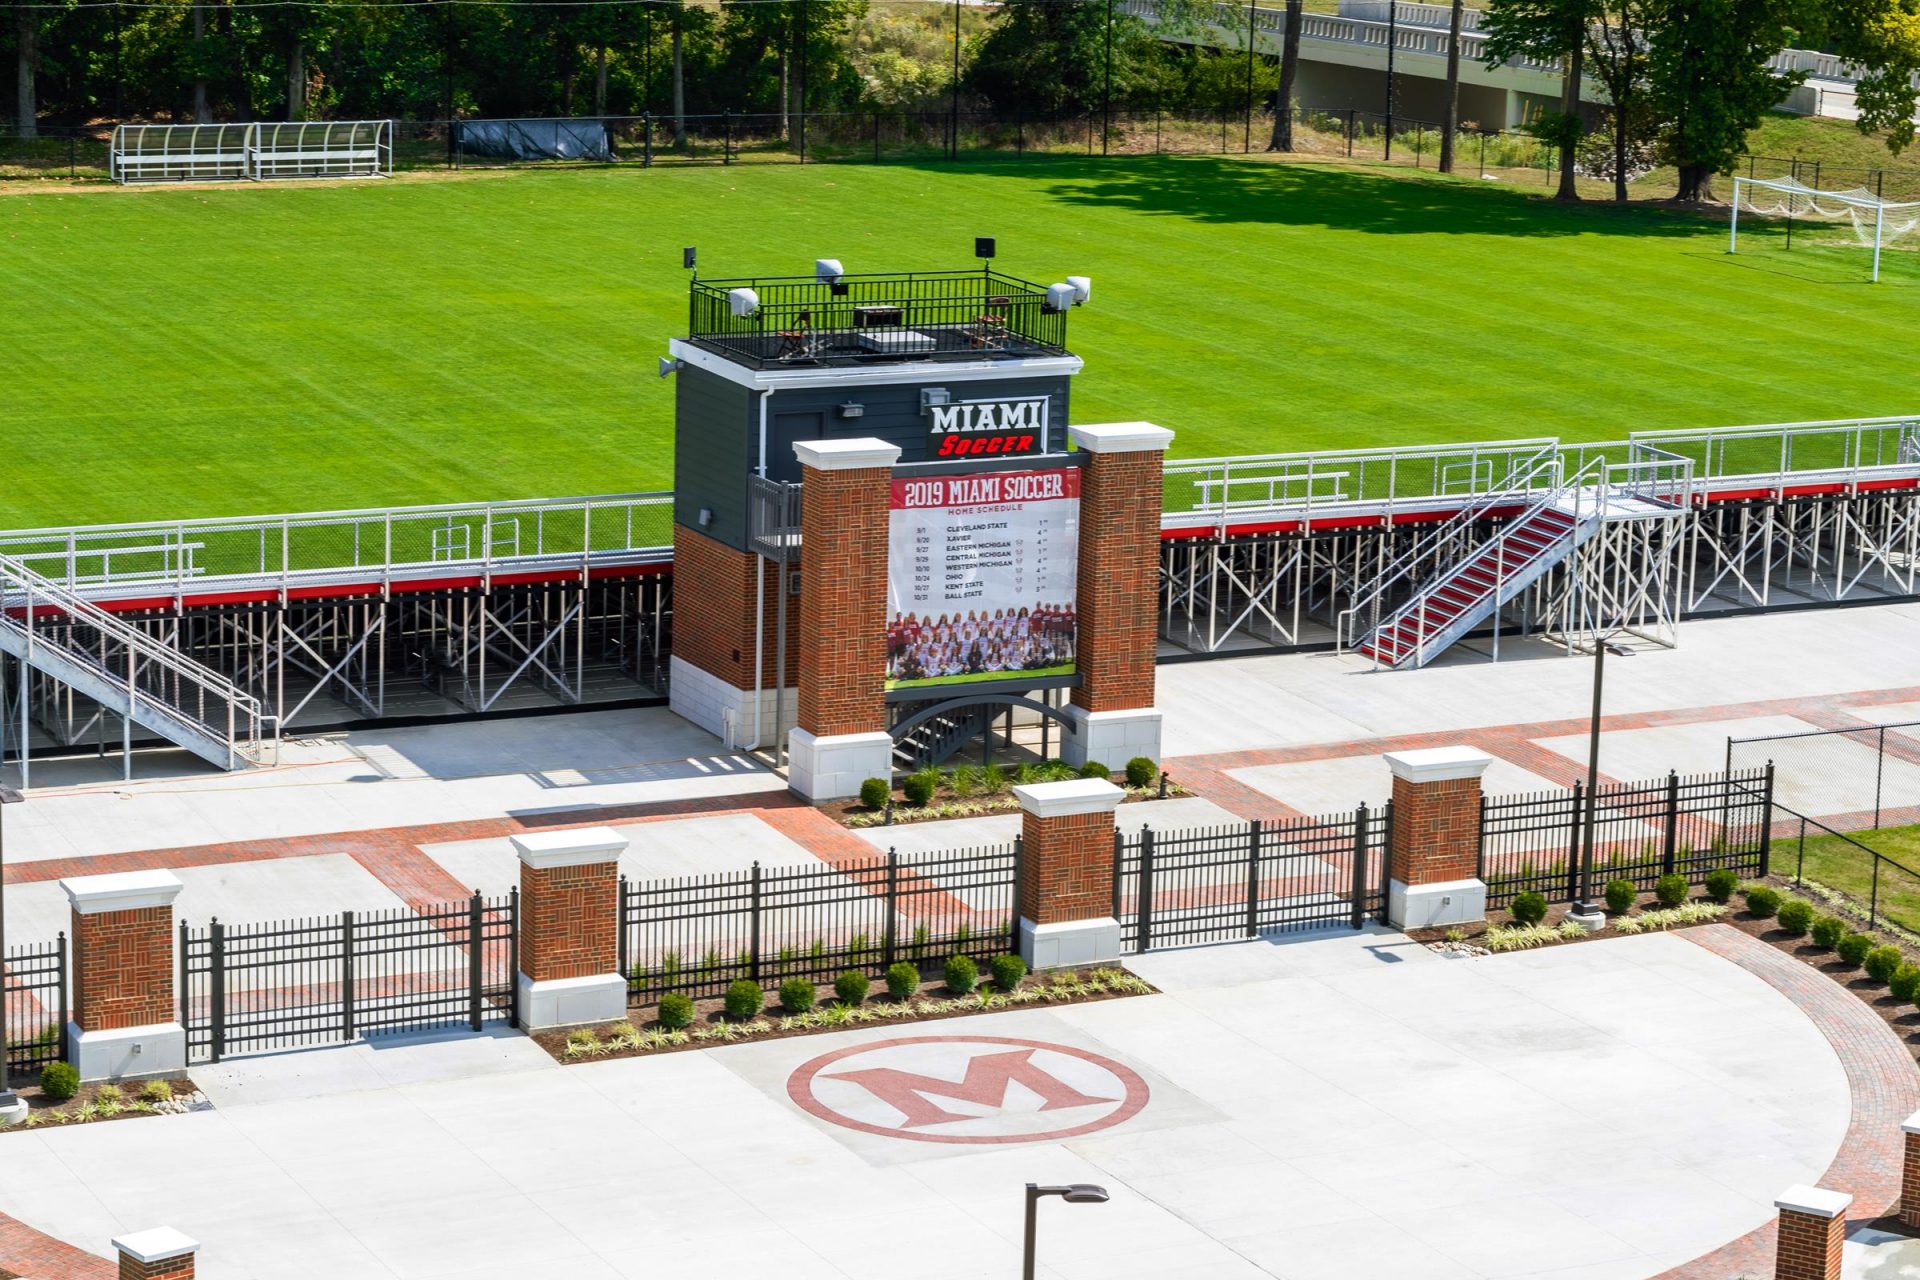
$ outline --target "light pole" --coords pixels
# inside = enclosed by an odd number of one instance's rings
[[[1571,915],[1590,916],[1596,913],[1591,898],[1597,797],[1604,675],[1604,664],[1609,637],[1596,632],[1595,657],[1590,718],[1589,753],[1585,800],[1584,829],[1582,841],[1577,895],[1571,906]]]
[[[24,799],[21,793],[11,788],[0,786],[0,1123],[8,1123],[20,1109],[19,1101],[11,1089],[6,1020],[7,1001],[5,995],[4,960],[6,952],[5,934],[4,863],[4,810],[6,806],[19,803]]]
[[[1025,1189],[1025,1220],[1023,1280],[1034,1280],[1035,1275],[1037,1203],[1042,1197],[1058,1196],[1070,1204],[1094,1204],[1108,1201],[1109,1195],[1105,1188],[1092,1184],[1072,1184],[1061,1186],[1044,1186],[1028,1183]]]

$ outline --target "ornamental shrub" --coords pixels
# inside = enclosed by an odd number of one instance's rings
[[[1905,1002],[1912,1002],[1920,992],[1920,966],[1901,964],[1888,980],[1890,994],[1896,999]]]
[[[1656,882],[1654,892],[1658,901],[1665,907],[1677,907],[1687,900],[1689,888],[1686,878],[1678,874],[1668,874],[1660,877]]]
[[[1127,786],[1137,789],[1142,789],[1153,786],[1158,780],[1159,768],[1151,758],[1140,756],[1129,760],[1124,768]]]
[[[921,981],[919,972],[915,965],[902,961],[894,964],[886,970],[885,981],[890,995],[897,1000],[905,1000],[917,993]]]
[[[662,1027],[670,1031],[682,1030],[694,1022],[695,1008],[693,1000],[684,993],[670,993],[662,997],[658,1010],[658,1019]]]
[[[1516,895],[1510,905],[1510,911],[1514,919],[1522,925],[1537,925],[1547,913],[1548,905],[1544,896],[1538,892],[1528,891]]]
[[[1814,920],[1811,929],[1812,943],[1820,949],[1829,950],[1834,949],[1845,935],[1847,931],[1845,922],[1836,916],[1824,915]]]
[[[743,978],[735,981],[728,987],[723,1000],[725,1012],[729,1018],[742,1021],[757,1017],[763,1010],[765,1002],[764,995],[759,985],[751,980]]]
[[[860,788],[859,797],[861,804],[868,809],[884,809],[891,795],[891,787],[888,779],[873,777],[863,781]]]
[[[781,1005],[790,1013],[797,1014],[806,1012],[813,1007],[817,994],[813,982],[805,978],[793,977],[782,982],[778,990]]]
[[[1077,772],[1080,778],[1092,778],[1104,780],[1110,779],[1110,770],[1104,763],[1094,760],[1088,760],[1081,765]]]
[[[924,806],[930,802],[937,790],[940,780],[940,776],[937,770],[923,769],[907,776],[902,785],[902,792],[908,801],[917,806]]]
[[[1705,879],[1705,887],[1707,894],[1715,903],[1727,904],[1738,886],[1738,875],[1731,870],[1722,868],[1709,872]]]
[[[1805,936],[1813,923],[1814,913],[1812,905],[1804,900],[1795,898],[1784,901],[1778,910],[1778,919],[1780,927],[1791,936],[1798,937]]]
[[[974,960],[964,955],[954,955],[947,960],[944,970],[944,981],[949,990],[959,995],[965,995],[972,991],[978,983],[978,970]]]
[[[1870,977],[1877,981],[1888,982],[1902,964],[1903,958],[1898,948],[1891,946],[1878,946],[1869,951],[1863,962],[1863,966]]]
[[[989,967],[994,984],[1000,991],[1009,992],[1015,989],[1027,973],[1027,966],[1019,955],[1005,954],[994,957],[990,962]]]
[[[1609,911],[1616,915],[1622,915],[1629,911],[1637,899],[1637,889],[1632,881],[1624,879],[1615,879],[1608,882],[1604,891],[1605,900]]]
[[[1862,965],[1868,953],[1872,949],[1873,941],[1869,936],[1857,933],[1848,933],[1840,939],[1837,949],[1841,959],[1851,966],[1857,967]]]
[[[866,999],[871,986],[870,981],[865,974],[857,970],[847,970],[838,975],[833,983],[836,996],[844,1005],[861,1005]]]
[[[78,1092],[80,1081],[76,1067],[67,1062],[57,1061],[43,1065],[40,1077],[40,1088],[43,1096],[56,1103],[68,1101]]]
[[[1762,919],[1772,918],[1779,910],[1782,903],[1782,895],[1775,889],[1763,885],[1753,887],[1746,892],[1747,910],[1756,917]]]

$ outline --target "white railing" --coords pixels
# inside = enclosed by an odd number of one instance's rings
[[[385,588],[399,575],[431,566],[489,576],[497,571],[563,563],[589,569],[594,564],[668,558],[671,553],[671,493],[650,493],[255,516],[0,532],[0,554],[28,564],[43,575],[73,589],[130,584],[164,587],[177,596],[205,577],[242,578],[270,588],[372,575]]]
[[[1712,480],[1721,485],[1734,480],[1772,486],[1815,475],[1842,483],[1920,473],[1920,415],[1769,424],[1693,430],[1679,429],[1633,432],[1629,439],[1636,445],[1691,459],[1696,483]]]
[[[35,667],[37,654],[90,674],[103,688],[92,691],[117,699],[108,709],[135,722],[159,721],[174,728],[169,738],[187,746],[183,738],[197,740],[211,759],[224,751],[226,768],[235,767],[241,759],[253,764],[266,763],[278,742],[278,723],[253,696],[214,671],[176,652],[172,647],[111,615],[12,557],[0,556],[0,631],[10,636],[16,657]]]

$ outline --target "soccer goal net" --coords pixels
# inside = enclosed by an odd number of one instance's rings
[[[1852,242],[1873,249],[1872,280],[1879,279],[1881,250],[1920,227],[1920,202],[1889,202],[1862,188],[1843,191],[1818,190],[1790,178],[1768,179],[1735,177],[1728,252],[1738,252],[1739,221],[1742,213],[1785,220],[1787,248],[1791,248],[1796,223],[1807,229],[1845,234],[1850,230]]]

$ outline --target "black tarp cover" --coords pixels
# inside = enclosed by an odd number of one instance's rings
[[[598,119],[500,120],[463,120],[457,124],[457,143],[462,154],[518,161],[545,160],[580,160],[612,162],[616,157],[611,131]]]

